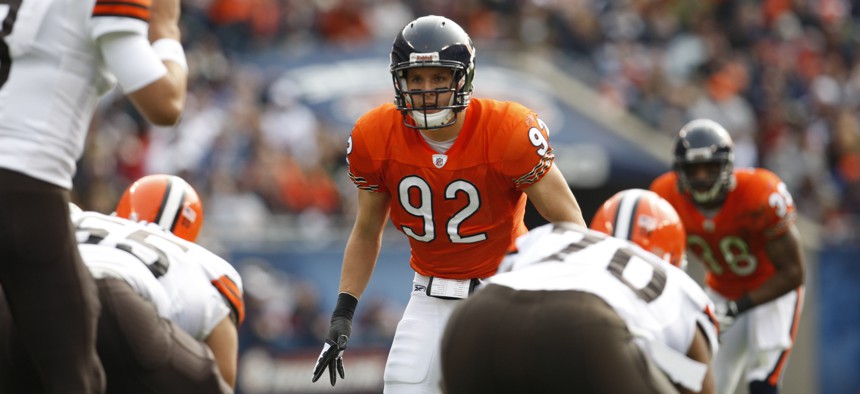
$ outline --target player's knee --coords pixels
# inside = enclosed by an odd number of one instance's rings
[[[773,385],[766,381],[751,381],[749,384],[749,394],[777,394],[778,390],[777,386]]]

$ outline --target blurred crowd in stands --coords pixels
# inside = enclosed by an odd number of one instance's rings
[[[190,67],[188,104],[180,124],[167,130],[148,125],[119,94],[105,99],[93,122],[86,156],[81,161],[75,185],[76,199],[87,208],[109,213],[129,181],[148,173],[182,174],[201,193],[207,209],[207,225],[225,225],[251,235],[277,217],[308,231],[349,220],[354,190],[344,173],[345,136],[350,132],[331,125],[311,110],[287,83],[273,84],[276,78],[250,60],[261,53],[301,53],[321,47],[353,48],[391,42],[399,29],[415,17],[427,14],[445,15],[463,25],[478,45],[565,55],[575,76],[597,91],[608,106],[630,111],[658,132],[673,135],[689,118],[709,117],[723,124],[736,141],[738,166],[760,166],[773,170],[786,182],[802,215],[822,225],[822,244],[844,244],[860,242],[860,9],[850,0],[458,0],[182,0],[183,39]],[[283,308],[259,314],[254,324],[262,335],[274,329],[266,318],[287,313],[303,341],[317,345],[311,316],[318,310],[313,289],[292,285],[292,303],[261,303],[262,308]],[[289,279],[244,272],[249,281],[281,280],[269,293],[249,294],[253,309],[258,298],[274,297]],[[390,330],[393,319],[385,317],[380,331]]]
[[[75,186],[78,200],[89,208],[108,212],[129,180],[147,173],[162,172],[184,175],[205,197],[209,222],[252,229],[276,215],[298,219],[300,224],[342,220],[353,204],[344,204],[355,193],[343,174],[344,137],[350,130],[335,130],[309,109],[289,86],[272,86],[274,76],[247,60],[260,53],[311,51],[322,46],[352,48],[390,42],[404,24],[420,14],[442,14],[460,22],[479,46],[504,46],[525,51],[556,51],[569,57],[579,79],[600,92],[605,102],[638,115],[654,128],[671,136],[690,117],[709,117],[725,125],[737,142],[737,166],[763,166],[776,172],[788,185],[802,214],[823,225],[825,244],[860,240],[860,78],[860,9],[847,0],[714,0],[694,2],[675,0],[424,0],[183,0],[183,38],[191,68],[189,101],[182,121],[174,130],[149,127],[121,96],[106,99],[94,120],[87,156],[82,160]]]
[[[296,277],[274,267],[264,260],[240,261],[242,278],[251,285],[246,286],[245,298],[248,318],[246,325],[240,332],[240,339],[243,349],[257,346],[266,348],[275,353],[291,353],[310,349],[315,354],[322,335],[328,331],[330,312],[324,312],[318,287],[303,278]],[[350,339],[351,346],[387,349],[391,342],[397,324],[405,308],[404,304],[370,293],[367,297],[363,297],[361,309],[353,323],[357,335]]]

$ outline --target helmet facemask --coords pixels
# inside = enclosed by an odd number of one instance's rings
[[[676,163],[675,170],[677,174],[679,186],[681,190],[689,193],[695,203],[702,205],[710,205],[717,204],[723,201],[732,187],[734,180],[731,153],[725,158],[716,158],[712,160],[697,161],[693,160],[686,160]],[[710,166],[713,168],[705,170],[713,174],[706,179],[696,179],[691,176],[695,166]]]
[[[392,73],[396,95],[395,100],[398,109],[415,123],[404,121],[408,127],[422,129],[436,129],[450,126],[457,122],[456,114],[467,107],[471,96],[471,91],[466,89],[466,85],[472,85],[467,80],[468,73],[465,65],[456,61],[412,61],[399,64],[392,68]],[[431,90],[409,89],[407,78],[408,71],[422,67],[442,67],[451,70],[452,76],[450,86]],[[414,98],[412,97],[423,96],[423,107],[417,109]],[[450,97],[446,103],[439,103],[439,97],[449,93]],[[419,54],[412,54],[412,58],[421,56],[414,56]],[[435,110],[439,112],[428,113]]]

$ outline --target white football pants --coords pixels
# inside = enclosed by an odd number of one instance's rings
[[[426,296],[427,278],[416,274],[413,284],[413,290],[403,316],[397,327],[384,372],[384,394],[441,394],[441,379],[440,342],[447,322],[454,308],[459,304],[460,300],[449,300]]]
[[[769,381],[771,385],[778,386],[788,361],[788,357],[796,334],[802,308],[804,287],[800,287],[772,301],[755,307],[740,316],[729,329],[721,333],[719,350],[713,364],[718,394],[733,394],[743,377],[746,384],[752,381]],[[723,303],[728,300],[711,289],[705,289],[715,304]]]

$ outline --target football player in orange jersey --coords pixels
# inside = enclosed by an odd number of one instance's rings
[[[331,385],[336,383],[336,374],[344,377],[342,354],[351,331],[351,320],[356,306],[371,277],[379,252],[382,233],[389,215],[393,224],[407,236],[412,250],[410,264],[415,273],[411,297],[395,335],[384,373],[385,393],[416,392],[428,393],[440,391],[439,341],[448,316],[460,300],[466,298],[480,279],[493,275],[505,254],[514,247],[514,239],[528,231],[523,221],[527,197],[546,220],[572,222],[585,226],[581,211],[562,173],[554,166],[547,126],[534,112],[517,103],[472,98],[476,51],[467,33],[453,21],[439,16],[425,16],[408,23],[394,40],[390,68],[395,90],[395,103],[384,104],[366,113],[356,122],[347,146],[349,174],[359,190],[356,222],[345,248],[337,305],[333,313],[329,332],[311,379],[316,382],[328,367]]]
[[[714,364],[719,393],[733,393],[742,377],[748,383],[750,393],[776,393],[795,337],[803,300],[805,263],[795,222],[796,215],[794,203],[784,183],[773,173],[764,169],[733,169],[733,143],[727,131],[715,121],[698,119],[685,124],[676,138],[673,171],[660,176],[651,184],[651,189],[670,202],[679,214],[687,231],[687,250],[706,266],[706,289],[714,301],[721,331],[721,347]]]

